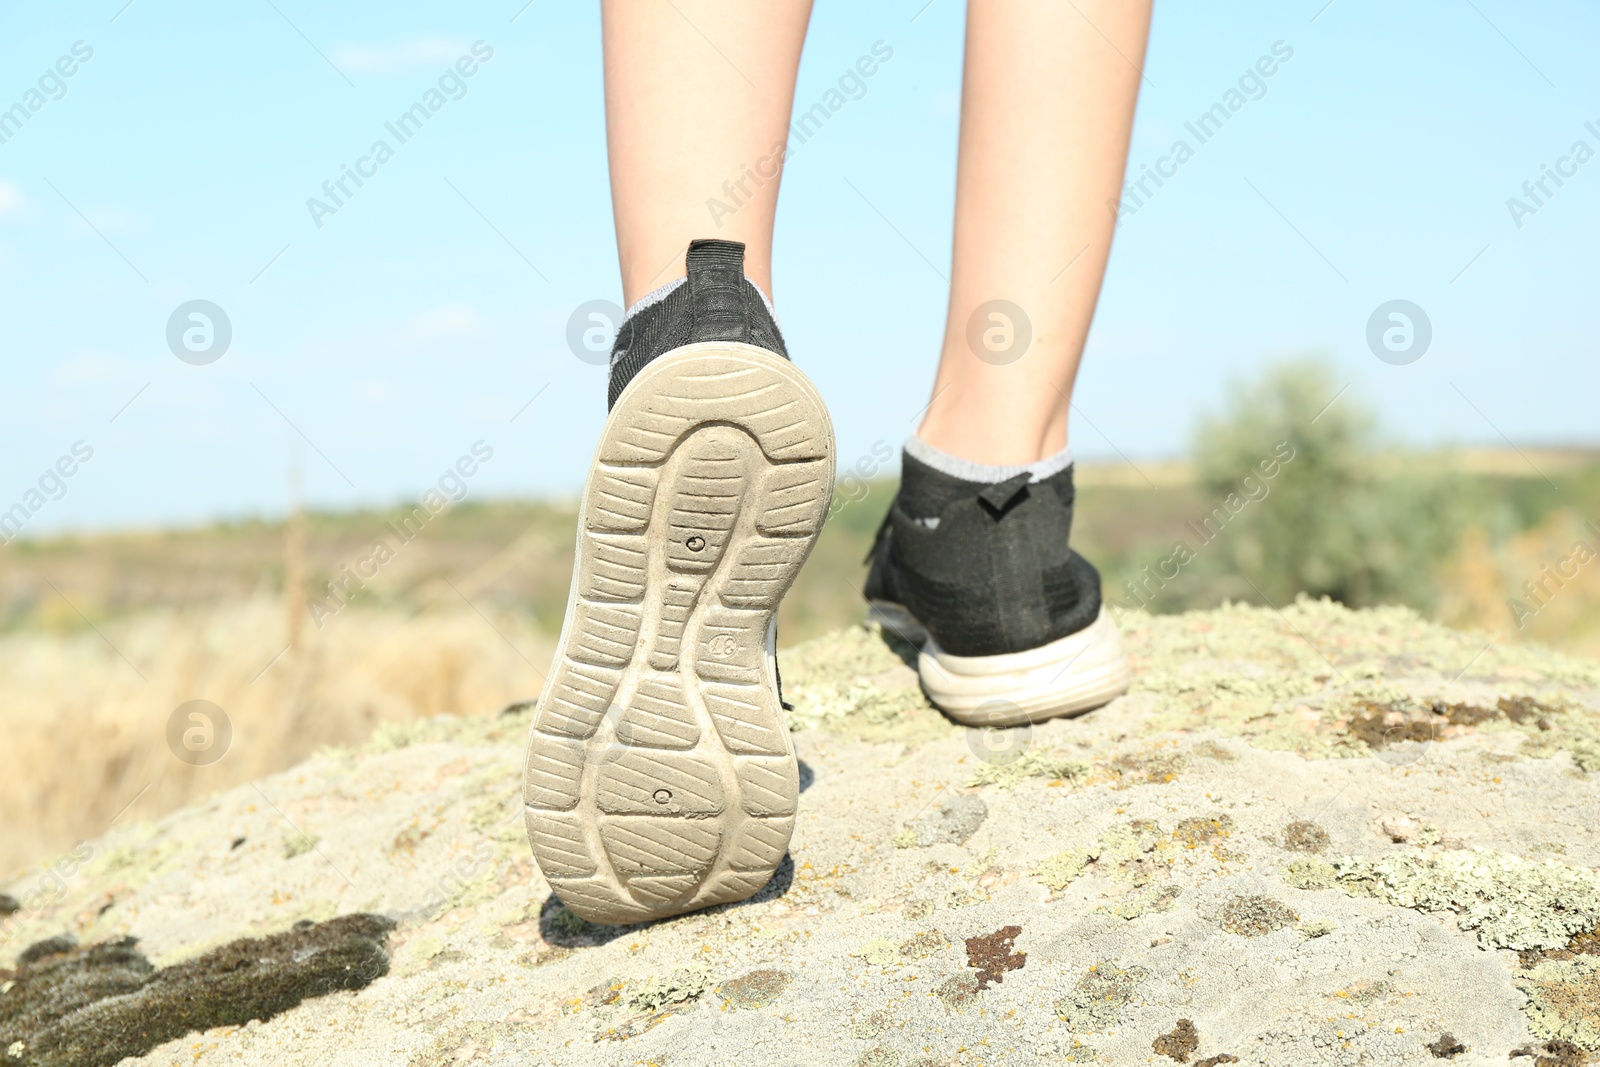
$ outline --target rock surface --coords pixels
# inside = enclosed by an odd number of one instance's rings
[[[1268,1065],[1584,1063],[1600,1043],[1600,664],[1441,629],[1401,610],[1361,612],[1305,601],[1282,611],[1243,608],[1123,621],[1137,675],[1130,695],[1088,716],[1000,734],[960,731],[927,706],[894,645],[867,628],[837,633],[782,656],[804,786],[790,862],[754,900],[644,926],[591,928],[555,901],[529,858],[518,793],[527,710],[385,730],[358,751],[334,751],[151,824],[121,826],[8,888],[0,966],[14,967],[29,945],[68,933],[84,946],[132,937],[152,967],[172,967],[235,941],[358,912],[390,918],[388,972],[361,989],[335,989],[257,1022],[193,1032],[126,1062],[152,1065],[791,1064],[1235,1063]],[[29,1049],[0,1049],[25,1064]]]

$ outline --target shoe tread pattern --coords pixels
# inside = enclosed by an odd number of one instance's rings
[[[556,893],[572,911],[595,923],[637,922],[745,898],[763,887],[787,851],[798,799],[798,767],[765,656],[770,622],[822,527],[833,481],[833,432],[819,397],[793,365],[761,349],[734,343],[705,343],[670,352],[643,369],[611,412],[585,492],[572,603],[551,677],[538,702],[525,770],[526,816],[535,859]]]

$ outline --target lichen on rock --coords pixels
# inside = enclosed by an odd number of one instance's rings
[[[1010,760],[987,762],[980,766],[967,782],[968,787],[995,785],[1012,790],[1025,779],[1034,778],[1079,782],[1089,778],[1094,768],[1080,760],[1055,756],[1030,748]]]
[[[1476,930],[1485,948],[1544,949],[1562,947],[1575,935],[1600,925],[1600,873],[1550,860],[1538,862],[1487,849],[1422,853],[1413,849],[1372,860],[1348,857],[1332,860],[1338,886],[1351,893],[1369,895],[1398,906],[1427,911],[1452,911],[1463,929]]]
[[[1319,890],[1332,888],[1338,882],[1338,870],[1330,863],[1317,857],[1298,857],[1283,868],[1282,875],[1285,882],[1293,887],[1308,890]]]
[[[697,999],[713,987],[713,981],[706,972],[697,968],[682,968],[662,977],[652,977],[641,982],[629,997],[629,1005],[638,1011],[654,1012],[670,1005],[683,1003]]]
[[[1568,1041],[1590,1052],[1600,1052],[1600,959],[1593,956],[1577,956],[1569,960],[1547,960],[1517,979],[1517,985],[1530,997],[1527,1009],[1530,1031],[1538,1037]]]
[[[1299,915],[1286,905],[1272,898],[1260,895],[1243,895],[1232,897],[1224,906],[1218,921],[1220,926],[1231,933],[1249,937],[1263,936],[1299,922]]]
[[[1059,892],[1084,873],[1090,863],[1100,856],[1100,850],[1093,848],[1069,848],[1046,859],[1035,868],[1034,875],[1039,882],[1053,891]]]
[[[785,700],[789,703],[788,720],[792,730],[819,728],[871,740],[922,742],[953,734],[959,729],[931,706],[903,657],[916,651],[874,622],[833,632],[783,651],[782,662]]]
[[[1089,1032],[1108,1029],[1118,1024],[1126,1007],[1131,1004],[1139,987],[1150,975],[1149,970],[1139,965],[1121,967],[1110,961],[1102,961],[1090,967],[1077,981],[1069,994],[1054,1003],[1056,1015],[1073,1030]]]
[[[722,983],[716,991],[731,1008],[749,1010],[763,1008],[773,1002],[788,986],[794,977],[790,972],[773,969],[759,969]]]

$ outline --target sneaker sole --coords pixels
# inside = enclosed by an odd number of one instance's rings
[[[931,702],[962,724],[981,727],[1004,727],[1082,713],[1104,705],[1127,691],[1132,677],[1117,625],[1103,607],[1094,622],[1083,630],[1034,649],[1016,653],[974,657],[958,656],[943,651],[917,620],[899,604],[873,603],[871,618],[915,644],[922,644],[918,664],[920,681]]]
[[[607,419],[583,493],[572,591],[553,669],[537,705],[525,766],[526,820],[535,860],[556,894],[576,915],[596,923],[639,922],[750,897],[767,883],[787,852],[798,800],[798,767],[777,690],[772,648],[777,607],[821,531],[834,480],[834,431],[819,393],[792,363],[766,350],[741,343],[705,342],[674,349],[648,364],[626,387]]]

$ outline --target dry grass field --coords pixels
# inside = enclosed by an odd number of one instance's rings
[[[538,692],[564,611],[576,510],[571,502],[466,505],[439,515],[340,608],[326,589],[367,554],[395,515],[381,511],[309,515],[301,554],[288,565],[283,523],[240,522],[200,528],[14,541],[0,550],[0,726],[8,772],[0,776],[0,889],[23,866],[55,857],[129,812],[148,819],[218,790],[289,767],[319,747],[361,740],[383,725],[437,715],[489,714]],[[1590,454],[1533,455],[1561,490],[1532,475],[1521,458],[1494,454],[1450,461],[1472,480],[1484,522],[1465,526],[1435,567],[1433,617],[1458,628],[1484,630],[1497,642],[1533,641],[1600,656],[1600,562],[1574,550],[1581,541],[1600,548],[1600,533],[1585,524],[1600,515],[1600,466]],[[1075,541],[1105,572],[1108,592],[1161,554],[1189,518],[1206,512],[1208,497],[1185,464],[1146,469],[1083,468]],[[841,481],[832,518],[780,616],[780,643],[793,644],[859,619],[863,558],[893,485]],[[191,699],[221,707],[232,730],[225,755],[211,763],[183,762],[168,741],[169,719]],[[288,649],[294,594],[284,577],[298,566],[306,575],[305,596],[323,609],[300,611],[299,646]],[[1211,606],[1181,599],[1206,595],[1196,582],[1161,610]],[[181,715],[177,737],[195,725]]]
[[[0,871],[10,872],[102,832],[128,810],[143,819],[174,809],[205,795],[289,767],[322,746],[358,742],[383,725],[429,716],[485,713],[538,692],[554,643],[512,614],[479,612],[458,604],[409,616],[401,611],[349,609],[320,630],[308,628],[299,648],[284,652],[286,627],[282,605],[276,598],[252,598],[188,609],[158,608],[66,633],[22,629],[0,638],[0,730],[4,730],[7,773],[0,775],[0,810],[6,812],[0,837]],[[195,761],[220,753],[213,763],[188,763],[175,757],[167,726],[179,705],[198,698],[221,708],[229,727],[215,723],[212,738],[191,734]],[[182,717],[178,748],[184,732],[205,725]]]

